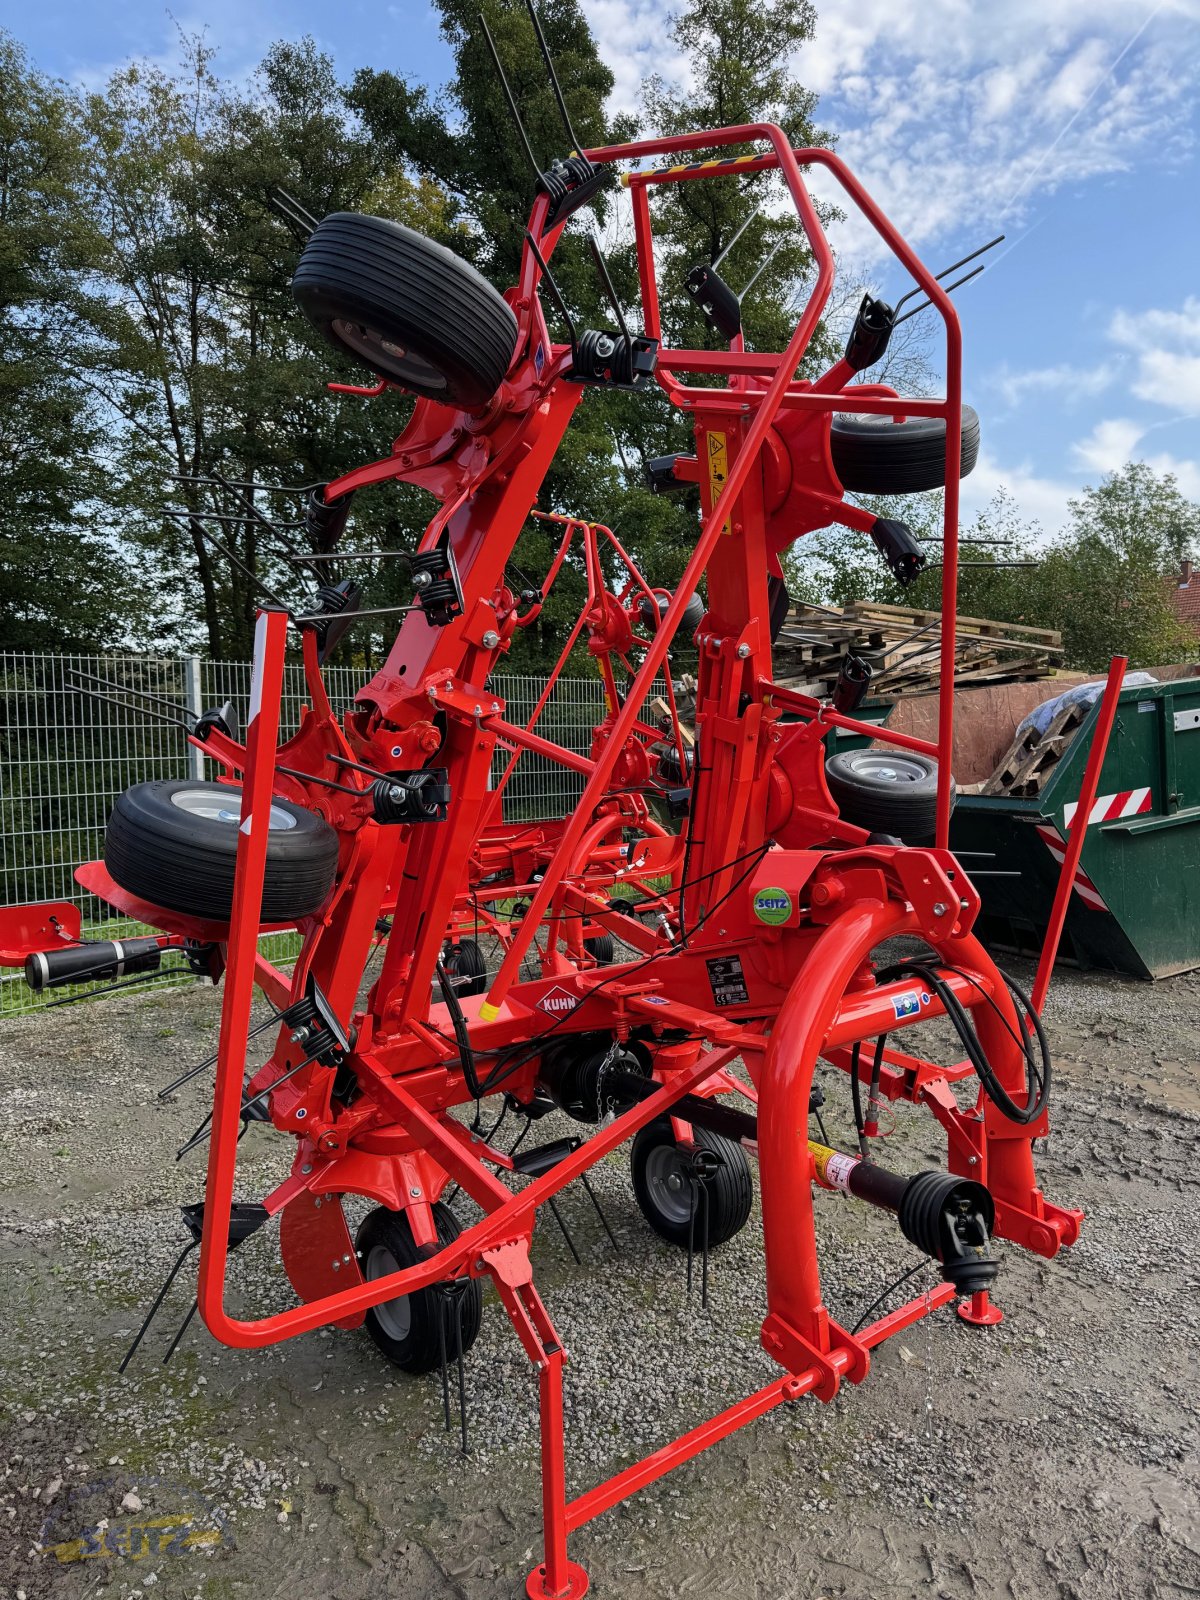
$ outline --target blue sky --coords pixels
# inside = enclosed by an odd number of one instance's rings
[[[929,262],[938,268],[1003,230],[1008,236],[985,275],[963,292],[967,396],[981,413],[984,443],[979,467],[963,488],[968,515],[1002,486],[1049,532],[1062,524],[1068,497],[1132,457],[1175,472],[1186,493],[1200,500],[1200,165],[1196,158],[1200,124],[1200,0],[919,0],[818,0],[818,36],[796,57],[796,76],[819,93],[818,120],[838,136],[839,149]],[[186,30],[206,26],[222,70],[245,73],[274,38],[312,33],[347,74],[362,63],[384,65],[436,84],[450,68],[432,8],[422,3],[296,0],[178,0],[171,11]],[[8,21],[42,70],[93,84],[133,53],[173,61],[175,24],[158,0],[115,0],[104,6],[44,0]],[[632,106],[642,72],[678,77],[681,68],[664,45],[668,6],[657,0],[580,0],[617,79],[615,101]],[[896,293],[901,282],[851,221],[835,239],[847,270]]]

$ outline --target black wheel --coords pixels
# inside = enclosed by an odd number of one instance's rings
[[[695,1165],[691,1155],[676,1143],[669,1119],[660,1119],[639,1130],[631,1147],[631,1173],[637,1204],[652,1228],[665,1240],[686,1249],[691,1238],[698,1249],[700,1244],[704,1201],[693,1185],[698,1180],[708,1195],[708,1242],[711,1247],[724,1242],[739,1232],[749,1218],[752,1204],[752,1183],[747,1156],[739,1144],[697,1125],[692,1131],[700,1157],[698,1178],[692,1178]],[[695,1231],[693,1235],[692,1206],[696,1207]]]
[[[394,1364],[413,1374],[424,1374],[441,1366],[443,1337],[447,1361],[455,1361],[459,1350],[459,1322],[455,1298],[461,1296],[461,1345],[464,1354],[471,1348],[481,1328],[482,1288],[478,1279],[467,1278],[449,1295],[441,1283],[374,1306],[366,1312],[365,1327],[378,1348]],[[356,1245],[363,1277],[370,1281],[417,1264],[419,1257],[406,1214],[378,1207],[369,1213],[358,1230]],[[460,1224],[448,1206],[438,1201],[432,1208],[439,1245],[450,1244],[460,1235]]]
[[[835,414],[831,423],[831,449],[833,464],[844,489],[853,492],[884,494],[917,492],[945,486],[946,422],[941,418],[913,418],[897,423],[887,416]],[[980,441],[980,421],[973,408],[963,405],[960,476],[966,477],[976,465]]]
[[[460,996],[484,994],[487,987],[487,965],[479,945],[473,940],[463,939],[443,956],[443,964],[449,977],[453,980],[455,993]]]
[[[470,409],[485,405],[497,390],[511,363],[517,339],[517,321],[505,300],[474,268],[447,249],[397,222],[341,211],[325,217],[307,241],[292,283],[293,296],[326,341],[385,379],[418,395]]]
[[[870,748],[836,753],[826,761],[825,772],[829,789],[844,820],[875,833],[897,836],[908,844],[932,840],[936,823],[937,763],[925,756],[910,751]],[[951,780],[952,804],[955,790]]]
[[[132,786],[117,798],[106,829],[104,859],[112,878],[123,888],[158,906],[220,922],[230,920],[242,796],[240,787],[201,781],[150,781]],[[263,922],[289,922],[318,910],[333,887],[339,852],[338,835],[324,820],[305,808],[277,797],[272,800],[262,907]]]
[[[609,965],[613,962],[615,954],[615,946],[612,934],[606,931],[590,937],[584,940],[584,948],[599,965]]]

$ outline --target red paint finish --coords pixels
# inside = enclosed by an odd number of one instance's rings
[[[823,1304],[807,1136],[817,1060],[849,1074],[855,1046],[889,1035],[878,1087],[884,1102],[926,1107],[947,1134],[947,1168],[989,1186],[998,1234],[1048,1258],[1077,1238],[1082,1215],[1046,1201],[1037,1184],[1030,1145],[1047,1127],[1011,1124],[989,1101],[961,1110],[953,1088],[972,1068],[906,1054],[896,1035],[940,1009],[912,983],[878,983],[871,953],[900,933],[924,938],[974,1023],[998,1078],[1014,1097],[1025,1092],[1018,1019],[1000,974],[972,933],[980,897],[946,846],[952,747],[958,474],[950,472],[943,518],[942,694],[936,744],[860,723],[773,681],[767,581],[796,537],[834,521],[861,530],[868,514],[844,502],[828,445],[834,411],[945,418],[949,461],[960,457],[961,334],[947,294],[840,160],[827,150],[792,150],[778,127],[759,124],[594,150],[598,164],[752,146],[757,155],[629,174],[645,333],[662,337],[649,196],[655,185],[770,170],[779,172],[813,254],[813,287],[784,350],[660,350],[656,378],[668,401],[692,417],[695,447],[678,474],[700,485],[703,513],[693,552],[673,593],[652,589],[611,529],[534,506],[584,387],[567,379],[572,351],[551,341],[539,300],[542,270],[527,242],[509,300],[520,329],[512,364],[493,402],[471,413],[421,399],[389,453],[342,476],[326,495],[402,481],[429,490],[440,503],[420,547],[447,539],[461,580],[463,611],[443,627],[409,611],[382,666],[341,719],[331,710],[310,630],[302,654],[310,704],[293,739],[278,745],[288,617],[263,612],[255,636],[255,706],[245,746],[216,736],[206,751],[244,784],[247,819],[239,842],[234,913],[227,928],[136,907],[153,926],[222,945],[226,965],[199,1285],[200,1312],[215,1337],[253,1349],[329,1324],[356,1325],[372,1305],[455,1278],[489,1277],[537,1376],[542,1436],[544,1557],[525,1585],[533,1600],[575,1600],[588,1585],[566,1542],[585,1522],[775,1406],[813,1393],[826,1402],[867,1376],[872,1348],[953,1297],[944,1282],[852,1335]],[[761,1342],[782,1370],[774,1381],[569,1502],[566,1498],[562,1344],[535,1288],[529,1250],[538,1209],[653,1120],[670,1119],[690,1139],[684,1095],[709,1097],[738,1088],[755,1108],[768,1288]],[[854,378],[843,360],[812,381],[795,377],[828,305],[836,269],[804,176],[813,165],[827,170],[931,302],[944,330],[945,396],[918,400]],[[276,1132],[296,1142],[291,1177],[263,1202],[281,1221],[282,1259],[302,1304],[254,1321],[232,1317],[223,1304],[250,1005],[256,982],[283,1008],[317,982],[354,1043],[334,1067],[310,1064],[285,1027],[258,1076]],[[629,1049],[652,1076],[653,1092],[600,1125],[557,1166],[516,1188],[500,1178],[513,1160],[480,1136],[472,1102],[508,1094],[521,1105],[554,1089],[563,1052],[593,1052],[610,1044]],[[940,758],[936,848],[879,847],[838,814],[825,781],[823,736],[835,727]],[[273,792],[316,810],[339,835],[339,867],[328,903],[299,927],[303,945],[290,979],[256,954]],[[550,585],[569,559],[584,572],[587,599],[530,718],[522,724],[487,684],[519,629],[537,622]],[[354,1257],[340,1203],[347,1194],[406,1212],[423,1257],[411,1268],[365,1283]],[[585,640],[606,692],[606,715],[574,751],[548,741],[537,725],[573,649]],[[579,781],[580,800],[562,817],[504,822],[501,801],[519,761],[549,758]],[[371,783],[427,767],[446,769],[451,797],[446,821],[400,826],[375,820]],[[708,600],[698,629],[693,749],[679,715],[669,653],[695,591]],[[556,551],[540,590],[516,596],[508,562],[531,512],[556,526]],[[437,967],[479,939],[497,947],[486,993],[443,998]],[[431,1208],[449,1182],[461,1185],[483,1212],[453,1243],[438,1247]],[[549,261],[560,237],[539,195],[528,227]],[[129,910],[129,898],[93,863],[83,880]],[[595,939],[615,932],[635,953],[604,966]],[[673,790],[688,802],[677,832],[654,813]],[[1086,822],[1101,758],[1094,750],[1078,814]],[[961,1314],[995,1320],[986,1295]],[[754,1080],[748,1088],[730,1071],[740,1059]],[[719,379],[715,388],[687,384],[693,372]],[[1073,828],[1061,893],[1071,890]]]

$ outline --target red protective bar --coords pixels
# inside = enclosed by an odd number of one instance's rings
[[[867,723],[838,713],[826,707],[816,698],[776,684],[770,680],[759,679],[761,691],[773,700],[819,721],[824,725],[842,728],[880,742],[934,756],[939,752],[939,744],[890,730],[882,724]]]
[[[1127,658],[1114,656],[1111,661],[1106,685],[1093,735],[1080,793],[1068,835],[1068,840],[1031,996],[1034,1010],[1040,1013],[1046,997],[1091,813],[1098,789],[1104,760],[1115,719],[1125,671],[1128,664]]]
[[[226,961],[225,990],[221,1016],[197,1296],[203,1322],[221,1338],[228,1324],[222,1303],[250,1017],[257,974],[257,947],[265,873],[289,617],[285,611],[263,611],[257,615],[238,846]]]
[[[574,1531],[635,1492],[781,1403],[797,1400],[814,1388],[821,1375],[815,1367],[800,1375],[785,1374],[646,1457],[617,1473],[611,1478],[580,1495],[566,1505],[566,1526],[568,1531]]]

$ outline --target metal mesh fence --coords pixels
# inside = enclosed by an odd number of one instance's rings
[[[117,794],[143,780],[215,776],[215,769],[186,740],[182,718],[229,699],[244,728],[251,678],[251,663],[127,655],[69,656],[0,653],[0,905],[70,899],[82,907],[84,937],[118,938],[142,930],[82,889],[73,878],[74,866],[101,856],[106,821]],[[579,799],[584,778],[533,752],[524,752],[504,795],[503,815],[513,820],[566,815]],[[589,751],[592,727],[604,716],[603,689],[599,679],[561,679],[536,726],[542,736],[584,755]],[[545,686],[538,677],[496,676],[488,687],[505,701],[508,719],[525,724]],[[33,996],[18,970],[0,968],[0,1016],[29,1011],[73,991]],[[295,731],[306,696],[301,668],[289,665],[285,679],[282,738]],[[331,668],[324,675],[335,713],[350,705],[363,679],[355,668]],[[510,757],[497,750],[492,779],[497,782]],[[163,973],[161,983],[180,981]]]

